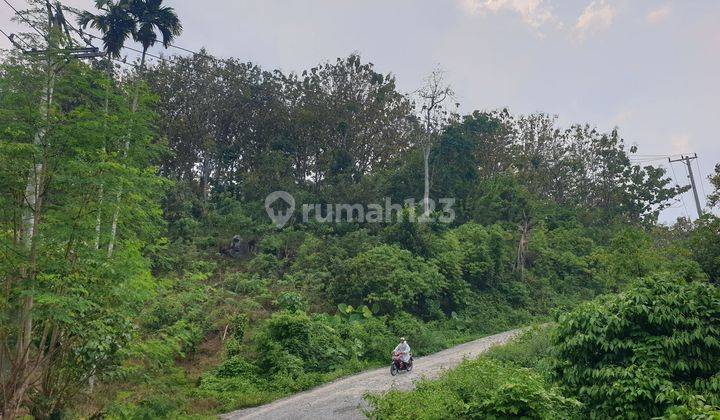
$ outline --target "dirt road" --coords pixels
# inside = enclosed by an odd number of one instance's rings
[[[415,359],[413,373],[401,373],[394,377],[389,374],[389,367],[364,372],[297,394],[285,398],[266,405],[240,410],[220,417],[226,419],[364,419],[362,409],[366,407],[362,397],[366,392],[381,393],[393,389],[407,390],[413,387],[413,382],[423,377],[435,378],[444,370],[455,367],[466,358],[474,358],[488,350],[492,346],[505,343],[517,335],[521,330],[513,330],[466,343],[435,354]]]

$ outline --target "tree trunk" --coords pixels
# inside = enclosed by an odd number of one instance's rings
[[[209,157],[206,155],[203,160],[203,164],[201,184],[201,191],[203,202],[207,202],[209,195],[209,186],[210,168]]]
[[[22,276],[29,279],[35,275],[36,248],[35,239],[40,219],[42,202],[41,193],[43,187],[45,166],[41,160],[33,165],[29,175],[25,193],[26,207],[23,212],[22,244],[28,252],[28,266]],[[32,296],[25,296],[20,318],[21,322],[17,346],[19,362],[23,365],[27,362],[28,350],[30,345],[32,328],[32,319],[31,312],[34,304]],[[55,79],[55,72],[54,65],[49,65],[48,78],[40,107],[41,115],[45,120],[44,124],[35,135],[33,142],[35,147],[40,147],[46,134],[49,121],[49,110],[53,99]]]
[[[108,257],[112,257],[116,237],[118,220],[119,216],[121,198],[123,192],[121,187],[119,187],[116,197],[116,205],[111,226],[110,239],[108,245]],[[137,112],[139,100],[139,89],[136,88],[132,103],[131,111],[134,115]],[[123,160],[126,160],[129,152],[130,144],[130,137],[127,137],[124,145],[123,156]],[[144,69],[147,49],[144,47],[141,61],[140,70]]]
[[[11,418],[17,414],[29,385],[31,370],[29,366],[30,348],[32,344],[33,319],[32,314],[34,303],[33,295],[29,294],[22,298],[22,304],[17,317],[18,321],[17,341],[15,351],[16,355],[8,376],[13,379],[9,391],[10,397],[3,400],[2,415]],[[41,217],[42,199],[46,168],[42,157],[38,157],[30,170],[25,191],[25,208],[23,209],[20,242],[28,254],[27,264],[20,268],[20,274],[23,280],[30,281],[29,289],[33,287],[31,283],[36,274],[37,248],[36,238]],[[49,114],[53,99],[55,82],[55,64],[48,61],[46,82],[40,105],[40,116],[44,120],[33,139],[33,144],[36,148],[40,148],[46,135],[49,124]]]
[[[429,203],[430,197],[430,184],[429,161],[431,147],[428,143],[423,149],[424,165],[424,184],[423,207],[423,216],[428,217],[430,209]]]
[[[98,194],[98,205],[95,230],[95,241],[94,246],[95,250],[99,250],[102,218],[102,207],[104,196],[104,183],[101,182]],[[109,113],[109,98],[111,93],[113,77],[112,68],[112,60],[109,52],[108,54],[108,68],[107,66],[108,85],[106,89],[106,94],[104,106],[104,114],[107,119]],[[104,151],[106,151],[106,144],[104,147]]]
[[[520,272],[521,279],[525,278],[526,257],[528,249],[530,237],[531,226],[530,222],[523,211],[523,220],[518,227],[519,228],[520,236],[518,244],[516,264],[516,270]]]

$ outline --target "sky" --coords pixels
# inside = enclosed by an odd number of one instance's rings
[[[286,71],[299,71],[325,61],[358,53],[381,72],[394,74],[401,90],[410,93],[421,86],[425,77],[439,65],[456,93],[461,113],[507,107],[514,113],[543,112],[558,116],[560,126],[586,122],[607,132],[617,126],[627,144],[638,146],[641,163],[667,166],[669,175],[682,185],[688,184],[687,169],[681,162],[669,166],[662,156],[697,153],[699,158],[693,164],[702,204],[712,188],[706,178],[720,160],[720,134],[716,128],[720,117],[720,0],[285,0],[165,0],[180,16],[185,30],[175,44],[195,51],[203,47],[219,57],[231,57]],[[661,221],[670,222],[681,216],[697,217],[691,192],[661,215]],[[21,26],[10,21],[13,11],[0,1],[0,27],[7,32],[21,31]],[[63,0],[65,5],[91,9],[91,0]],[[17,8],[23,8],[26,0],[7,0]],[[0,48],[10,47],[5,37],[0,38]],[[173,48],[167,52],[186,54]]]

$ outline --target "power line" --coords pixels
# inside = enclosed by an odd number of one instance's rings
[[[26,18],[11,4],[7,0],[3,0],[14,12],[17,15],[24,21],[43,38],[47,39],[37,27],[30,21]],[[93,46],[91,42],[82,37],[82,32],[78,30],[71,24],[66,20],[63,22],[70,27],[74,31],[78,33],[83,41],[89,46],[97,50],[97,48]],[[12,40],[16,37],[7,35],[4,31],[2,31],[5,36],[19,49],[24,52],[27,52],[20,47]],[[110,57],[115,61],[138,68],[140,67],[132,63],[128,63],[122,60]],[[22,39],[23,38],[17,37],[32,50],[35,50],[27,42]],[[78,56],[75,58],[94,58],[91,56]],[[75,40],[70,37],[69,36],[71,43]]]
[[[704,187],[704,183],[705,177],[702,171],[699,163],[699,159],[696,159],[696,165],[698,169],[698,173],[700,177],[700,184],[704,199],[705,198],[707,197]]]
[[[46,39],[45,35],[28,19],[20,13],[20,11],[16,8],[7,0],[3,0],[4,3],[12,9],[14,13],[26,23],[36,32],[42,37]],[[95,39],[102,40],[102,38],[90,33],[86,33],[76,28],[65,19],[65,22],[73,31],[77,33],[84,42],[89,46],[95,47],[90,42],[83,37],[83,34]],[[145,52],[146,56],[155,58],[159,60],[174,62],[171,60],[155,55],[151,53]],[[144,51],[128,46],[123,46],[123,48],[142,54]],[[140,67],[132,63],[128,63],[122,60],[111,58],[115,61],[138,68]],[[78,12],[65,6],[60,6],[64,9],[78,15]],[[10,36],[6,35],[8,39],[12,40]]]
[[[21,46],[15,41],[15,37],[14,34],[12,34],[8,35],[5,31],[0,28],[0,33],[2,33],[10,42],[14,47],[18,49],[23,50]],[[25,41],[21,39],[22,42],[26,42]]]
[[[169,44],[170,47],[175,48],[182,51],[190,53],[196,55],[205,56],[209,58],[216,58],[203,53],[196,52],[187,48],[182,47],[174,44]]]
[[[129,46],[123,45],[122,49],[123,48],[140,54],[144,54],[148,57],[151,57],[163,61],[167,61],[176,64],[173,60],[166,58],[147,52],[148,51],[143,52],[143,51]],[[75,28],[70,25],[73,30],[77,32],[82,38],[82,35],[86,35],[94,39],[101,40],[102,42],[102,37],[80,30]],[[82,15],[75,10],[66,6],[61,5],[62,9],[66,10],[78,16]],[[178,46],[170,45],[176,48],[193,53],[192,51]],[[83,40],[87,41],[83,37]]]
[[[173,48],[195,55],[193,56],[204,57],[215,61],[224,62],[229,62],[229,60],[216,57],[206,53],[195,51],[191,49],[171,43],[167,46]],[[177,61],[147,52],[144,52],[146,56],[154,58],[164,62],[168,62],[173,64],[177,64]],[[102,40],[102,38],[93,34],[74,28],[72,29],[79,34],[81,38],[87,42],[83,36],[83,34],[95,39]],[[66,6],[60,6],[64,9],[78,16],[82,15],[76,10]],[[123,45],[124,48],[143,55],[143,51],[132,47]],[[123,62],[125,65],[130,63]]]
[[[208,58],[212,60],[223,62],[227,62],[229,60],[216,57],[210,54],[193,50],[173,43],[169,43],[167,47],[178,49],[178,50],[192,54],[196,56]],[[162,57],[151,53],[146,53],[146,55],[150,57],[155,58],[162,61],[166,61],[177,65],[177,62],[169,58]],[[79,12],[69,7],[63,6],[63,10],[64,9],[76,15],[80,16]],[[140,50],[130,47],[124,45],[123,48],[142,54],[142,50]],[[92,34],[80,31],[81,34],[85,34],[93,38],[101,40],[102,38]]]
[[[10,3],[9,4],[8,0],[3,0],[5,4],[7,4],[15,13],[18,16],[36,31],[41,37],[45,38],[45,35],[41,32],[25,17]]]
[[[669,158],[668,159],[669,162],[684,162],[687,168],[689,178],[698,215],[698,218],[702,217],[703,213],[702,207],[700,203],[698,191],[694,176],[692,167],[691,162],[693,160],[697,160],[697,153],[692,156],[687,156],[683,155],[681,158],[673,160]]]
[[[162,61],[167,61],[173,63],[175,61],[147,52],[144,53],[147,57],[151,57]],[[135,48],[123,45],[123,48],[138,53],[143,54],[143,53],[143,51]],[[84,32],[80,32],[87,35],[95,39],[102,40],[102,38],[92,34]]]
[[[86,33],[79,29],[74,26],[66,19],[65,23],[73,32],[77,33],[80,38],[87,45],[91,47],[96,48],[92,43],[92,42],[82,36]],[[139,66],[133,63],[127,63],[126,61],[115,58],[108,55],[109,58],[114,61],[127,65],[137,68],[141,66]],[[66,7],[60,6],[66,10],[76,13],[75,11]],[[55,7],[58,8],[57,4],[61,4],[58,1]],[[60,9],[56,9],[60,12],[63,11]],[[92,34],[88,34],[86,35],[92,36]]]
[[[680,193],[680,198],[685,211],[686,216],[689,222],[691,220],[689,214],[686,204],[684,200],[684,193],[682,193],[681,195]],[[679,186],[678,178],[674,169],[673,161],[669,161],[672,170],[674,179],[677,186]]]
[[[635,159],[631,158],[629,159],[631,163],[639,164],[640,163],[649,163],[661,161],[664,161],[668,158],[666,157],[662,158],[648,159]]]

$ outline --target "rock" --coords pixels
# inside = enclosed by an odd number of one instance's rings
[[[242,258],[250,255],[250,254],[255,252],[257,241],[256,239],[248,240],[243,240],[241,236],[235,234],[229,247],[222,247],[220,251],[221,254],[226,255],[233,258]]]

